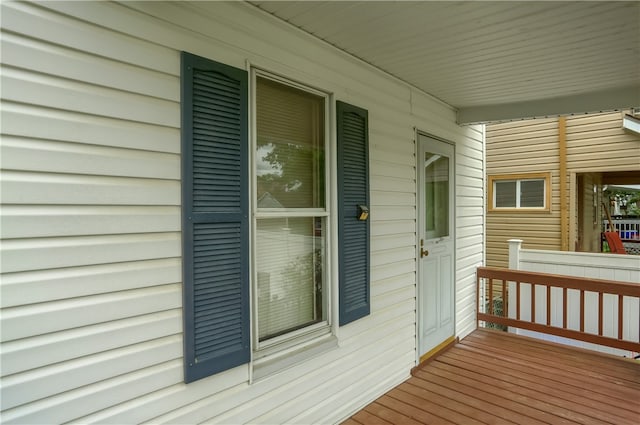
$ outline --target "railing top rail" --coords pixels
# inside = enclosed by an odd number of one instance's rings
[[[516,270],[493,267],[477,267],[477,278],[483,278],[496,279],[542,285],[548,285],[554,287],[573,289],[635,297],[640,297],[640,283],[636,283],[608,280],[583,277],[577,277],[544,273]]]

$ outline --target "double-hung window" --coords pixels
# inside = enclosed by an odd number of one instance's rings
[[[249,363],[253,359],[270,370],[274,358],[287,363],[289,354],[295,352],[295,361],[300,361],[300,351],[311,345],[310,340],[331,333],[331,318],[337,316],[340,327],[368,315],[370,311],[369,248],[368,196],[368,114],[366,110],[338,101],[334,105],[329,94],[256,70],[250,72],[183,52],[181,81],[183,301],[185,382],[189,382]],[[329,136],[329,128],[336,128],[335,140]],[[336,163],[338,169],[331,171],[330,163]]]
[[[330,288],[328,281],[328,199],[329,187],[327,167],[327,125],[328,95],[311,89],[285,82],[260,72],[255,72],[255,142],[253,171],[255,180],[254,217],[254,286],[254,340],[258,348],[312,332],[328,332]]]
[[[489,176],[489,187],[490,211],[506,211],[510,210],[529,211],[550,211],[550,173],[534,173],[536,174],[500,175]]]

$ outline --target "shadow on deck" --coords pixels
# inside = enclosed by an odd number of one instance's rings
[[[414,371],[413,376],[364,408],[343,423],[344,425],[371,424],[499,424],[503,423],[532,424],[640,424],[640,362],[497,331],[478,329],[461,341]]]

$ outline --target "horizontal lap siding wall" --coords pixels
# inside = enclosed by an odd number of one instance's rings
[[[523,239],[525,248],[533,249],[560,250],[560,217],[558,119],[554,118],[487,125],[487,175],[552,171],[552,214],[502,213],[487,212],[487,266],[508,266],[507,240],[513,238]],[[613,113],[591,114],[566,117],[566,123],[568,204],[578,199],[571,199],[577,188],[571,186],[574,173],[599,173],[623,171],[640,171],[640,137],[622,130],[622,111]],[[591,243],[591,249],[599,249],[598,241],[585,235],[585,244]],[[577,229],[577,211],[569,211],[574,221],[573,228]],[[570,240],[570,249],[574,248],[575,242]],[[599,232],[598,228],[591,231]],[[589,248],[584,244],[583,249]]]
[[[629,183],[640,184],[640,136],[623,130],[622,121],[625,112],[612,112],[614,113],[592,114],[572,117],[568,117],[566,129],[567,137],[567,181],[577,180],[575,175],[584,174],[583,189],[584,208],[580,211],[576,210],[573,219],[575,228],[583,231],[578,244],[582,251],[600,252],[601,246],[601,240],[602,224],[600,218],[606,216],[599,201],[593,202],[593,185],[601,186],[604,180],[602,173],[621,172],[635,172],[635,180]],[[609,206],[609,212],[613,214],[613,208]],[[574,234],[572,239],[578,239],[578,235]],[[577,203],[577,198],[570,200]],[[598,196],[602,193],[599,189]],[[579,229],[581,223],[583,229]],[[578,219],[581,214],[582,220]]]
[[[492,200],[487,199],[487,243],[486,250],[488,266],[508,267],[508,240],[514,238],[523,239],[525,248],[559,250],[561,246],[560,237],[559,147],[558,136],[558,119],[540,119],[488,125],[486,136],[487,175],[516,174],[539,172],[551,172],[551,212],[529,213],[505,213],[488,211],[488,204]]]
[[[625,132],[622,128],[623,111],[603,114],[593,114],[581,116],[568,117],[566,129],[567,137],[567,172],[594,172],[640,171],[640,135]],[[636,184],[640,184],[640,175],[638,177]]]
[[[179,78],[176,51],[82,22],[34,5],[3,3],[2,16],[2,204],[2,406],[2,422],[49,423],[68,421],[170,386],[182,379],[180,220],[180,183]]]
[[[573,217],[575,228],[582,231],[580,240],[576,243],[581,251],[600,252],[600,240],[602,229],[601,217],[606,215],[599,201],[594,203],[593,185],[601,186],[604,180],[601,173],[636,171],[634,184],[640,184],[640,136],[623,131],[622,120],[625,112],[611,112],[613,113],[583,115],[567,118],[567,181],[577,180],[576,175],[582,174],[584,178],[582,191],[584,206],[582,211],[574,211],[575,217]],[[578,192],[575,198],[571,201],[578,202]],[[613,214],[613,210],[609,206],[609,212]],[[582,221],[577,217],[582,214]],[[602,193],[599,189],[597,197]],[[578,235],[574,235],[574,239],[578,239]],[[576,190],[580,189],[576,183]],[[579,229],[581,223],[583,229]]]
[[[484,183],[483,139],[484,134],[476,129],[468,128],[465,139],[456,145],[456,251],[456,334],[461,338],[473,331],[476,325],[476,288],[475,269],[484,262],[484,245],[485,239],[483,217],[485,196],[481,189]]]
[[[216,3],[181,5],[166,3],[82,3],[3,4],[2,177],[2,422],[63,422],[67,421],[124,423],[141,422],[305,422],[336,421],[406,377],[415,360],[416,193],[414,127],[456,142],[458,172],[458,249],[458,333],[467,333],[473,325],[473,273],[482,258],[482,132],[454,125],[454,112],[381,73],[244,4]],[[339,329],[340,347],[250,385],[248,367],[239,367],[187,385],[183,384],[180,234],[180,157],[179,50],[184,50],[241,68],[250,63],[334,93],[337,98],[370,110],[372,315]]]

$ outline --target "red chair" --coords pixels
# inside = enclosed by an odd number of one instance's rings
[[[604,232],[605,237],[610,249],[610,253],[623,254],[627,254],[619,235],[617,232]]]

